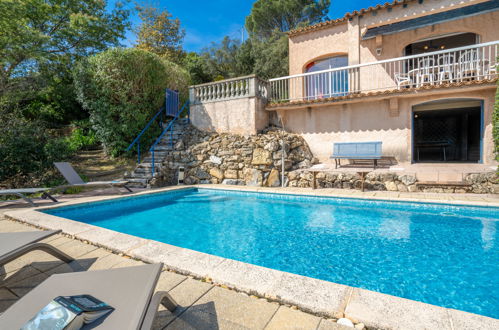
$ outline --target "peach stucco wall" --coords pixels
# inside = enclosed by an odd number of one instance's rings
[[[390,13],[386,9],[378,11],[376,17],[369,13],[362,17],[356,16],[353,19],[328,28],[294,36],[289,38],[289,75],[303,73],[307,64],[314,60],[338,54],[348,54],[350,65],[365,63],[404,56],[403,51],[405,46],[415,41],[428,37],[457,32],[472,32],[480,35],[480,42],[499,40],[499,29],[497,25],[499,21],[499,11],[492,12],[424,27],[395,34],[383,36],[381,40],[382,54],[376,56],[376,39],[362,40],[361,36],[366,28],[435,13],[445,10],[482,2],[482,0],[436,0],[420,3],[412,2],[407,9],[397,5]]]
[[[301,134],[309,145],[314,155],[322,162],[328,162],[334,142],[383,141],[383,155],[395,157],[398,162],[410,162],[412,158],[412,142],[411,131],[413,106],[423,103],[439,100],[448,100],[466,98],[483,101],[484,111],[484,131],[483,152],[485,164],[495,164],[493,153],[492,126],[491,122],[495,92],[494,88],[485,90],[467,91],[427,96],[414,96],[403,98],[398,98],[397,112],[390,111],[390,103],[389,99],[356,103],[347,103],[340,105],[327,105],[320,107],[289,110],[279,110],[279,114],[282,118],[286,131]]]
[[[332,150],[332,142],[354,142],[378,140],[383,141],[383,153],[387,156],[392,156],[401,162],[412,161],[412,143],[411,131],[413,106],[433,100],[467,98],[483,100],[484,110],[484,135],[483,146],[484,164],[496,164],[493,153],[492,130],[491,122],[495,90],[489,87],[472,91],[455,89],[451,92],[425,93],[393,99],[390,107],[390,99],[376,100],[367,98],[356,103],[349,102],[339,105],[332,104],[313,108],[305,107],[278,111],[288,131],[302,134],[309,144],[314,155],[324,162],[328,160]],[[444,34],[462,32],[472,32],[478,34],[481,42],[486,42],[499,40],[499,11],[491,12],[433,25],[362,41],[362,34],[369,28],[478,3],[485,0],[433,0],[420,4],[416,1],[410,2],[407,8],[396,6],[390,11],[386,9],[378,10],[376,14],[368,13],[361,17],[355,16],[350,20],[327,28],[291,36],[289,40],[289,67],[290,75],[303,73],[307,64],[318,59],[341,54],[347,54],[351,65],[373,62],[403,56],[405,46],[421,39]],[[387,75],[383,76],[383,69],[368,71],[374,67],[360,68],[360,88],[371,89],[371,85],[385,79],[394,80]],[[382,47],[381,55],[377,55],[375,50]]]
[[[247,97],[243,98],[215,101],[217,102],[198,102],[191,104],[190,112],[192,124],[203,131],[223,133],[228,133],[244,135],[252,135],[265,128],[268,124],[268,118],[269,114],[264,109],[264,101],[256,97]]]

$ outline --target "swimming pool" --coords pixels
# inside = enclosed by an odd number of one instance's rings
[[[442,306],[499,318],[499,231],[499,208],[381,201],[218,190],[194,188],[49,209],[46,213],[202,252],[266,267]]]

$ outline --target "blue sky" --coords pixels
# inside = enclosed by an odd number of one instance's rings
[[[254,0],[134,0],[140,4],[150,4],[158,8],[166,9],[176,17],[180,19],[183,27],[186,31],[186,35],[184,41],[184,48],[189,51],[198,51],[208,46],[213,42],[218,42],[226,35],[235,38],[241,38],[241,30],[244,26],[245,18],[250,12]],[[386,0],[332,0],[329,16],[332,19],[341,17],[347,12],[386,2]],[[133,33],[129,32],[124,44],[129,45],[133,44],[135,37]],[[133,25],[136,25],[140,22],[136,15],[132,15],[131,20]],[[112,4],[118,0],[108,0]],[[134,8],[133,3],[128,5],[130,8]]]

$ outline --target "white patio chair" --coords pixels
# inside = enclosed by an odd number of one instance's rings
[[[398,89],[402,89],[400,88],[404,86],[409,86],[412,84],[411,79],[409,75],[405,73],[395,73],[395,78],[397,85]]]
[[[434,82],[434,59],[431,57],[427,57],[419,61],[419,69],[416,77],[417,79],[417,86],[420,87],[424,84],[427,83],[433,84]]]
[[[489,79],[494,79],[498,72],[497,68],[498,64],[496,63],[489,66],[487,74]]]
[[[466,51],[460,55],[459,60],[459,66],[458,77],[460,81],[467,79],[477,78],[480,74],[480,69],[478,52],[476,49],[472,49]]]
[[[454,78],[454,55],[450,54],[445,54],[440,56],[439,55],[438,62],[439,67],[438,78],[438,83],[441,84],[445,81],[447,81],[451,82]]]

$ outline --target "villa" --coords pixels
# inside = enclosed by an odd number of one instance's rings
[[[499,75],[499,0],[400,0],[348,13],[344,17],[289,31],[289,75],[265,80],[253,75],[189,86],[189,100],[180,105],[181,92],[167,88],[165,105],[155,114],[125,150],[137,154],[137,166],[121,180],[86,182],[68,162],[53,163],[68,183],[57,187],[1,190],[0,194],[21,196],[25,202],[7,200],[0,206],[0,328],[18,329],[57,303],[86,299],[107,312],[95,324],[95,329],[383,329],[406,330],[433,329],[460,330],[499,329],[499,181],[493,136],[493,115]],[[145,146],[144,134],[158,123],[161,131],[152,144]],[[64,195],[64,189],[77,187],[84,191]],[[35,202],[25,194],[43,194]]]
[[[265,82],[246,77],[191,87],[192,121],[195,126],[211,131],[245,134],[253,134],[271,123],[281,126],[287,131],[300,134],[306,141],[315,157],[321,162],[328,162],[334,142],[382,141],[383,157],[392,158],[403,167],[423,163],[441,164],[448,168],[482,169],[496,166],[492,136],[492,115],[496,89],[499,34],[499,2],[476,0],[397,1],[353,12],[341,18],[294,30],[289,32],[289,76],[275,78]],[[248,85],[247,92],[242,86]]]

